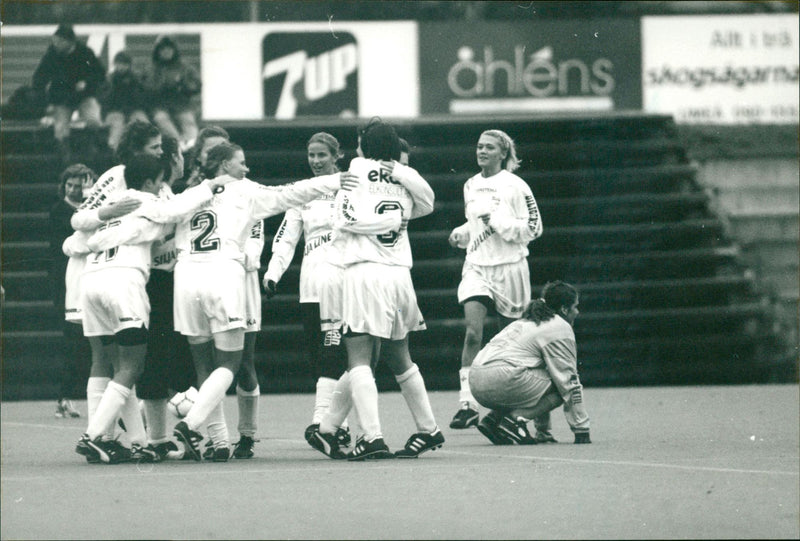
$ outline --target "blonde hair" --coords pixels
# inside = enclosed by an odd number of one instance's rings
[[[314,143],[319,143],[325,145],[329,150],[335,161],[339,160],[344,156],[340,149],[340,143],[334,136],[326,132],[319,132],[312,135],[307,144],[307,147]]]
[[[501,163],[503,168],[512,173],[520,167],[520,161],[516,153],[515,143],[511,137],[503,131],[495,129],[483,131],[481,136],[485,135],[494,137],[499,141],[501,149],[506,152],[506,156]]]

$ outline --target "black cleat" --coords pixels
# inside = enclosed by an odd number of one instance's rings
[[[233,452],[233,457],[237,459],[248,459],[253,457],[254,455],[253,447],[256,440],[249,436],[241,435],[239,441],[235,445]]]
[[[483,417],[478,424],[477,427],[480,432],[495,445],[512,445],[514,442],[503,433],[500,432],[498,426],[500,415],[493,411]]]
[[[469,404],[465,402],[460,410],[455,415],[451,421],[449,427],[453,429],[465,429],[473,426],[477,426],[479,419],[479,412],[471,408]]]
[[[389,449],[382,438],[376,438],[369,442],[363,439],[359,441],[351,452],[346,455],[348,461],[362,461],[366,459],[387,459],[394,458],[394,454]]]
[[[337,460],[346,458],[346,454],[340,450],[338,441],[335,435],[320,432],[319,428],[316,428],[312,434],[308,442],[312,447],[329,457]]]
[[[181,421],[174,427],[174,434],[177,438],[184,446],[184,455],[196,461],[200,461],[202,459],[199,446],[203,439],[203,435],[190,429],[185,421]]]
[[[441,447],[445,440],[444,436],[438,428],[432,433],[417,433],[412,435],[407,441],[403,449],[394,453],[395,458],[416,458],[421,454],[429,450],[435,450]]]

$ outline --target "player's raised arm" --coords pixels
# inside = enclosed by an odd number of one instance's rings
[[[73,257],[87,254],[92,252],[87,245],[87,241],[89,237],[89,233],[82,231],[75,231],[72,235],[66,238],[62,244],[62,252],[68,257]]]
[[[339,189],[340,185],[340,174],[326,175],[303,180],[289,184],[274,186],[264,186],[253,183],[248,185],[248,192],[253,202],[253,219],[264,219],[285,212],[291,208],[300,206],[314,199]]]
[[[365,208],[359,201],[359,197],[357,192],[341,190],[337,194],[334,207],[333,226],[334,230],[346,231],[359,234],[382,234],[399,231],[403,223],[402,210],[398,209],[388,210],[382,213],[376,213],[373,208]]]

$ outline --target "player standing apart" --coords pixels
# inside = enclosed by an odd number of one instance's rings
[[[393,161],[400,158],[400,143],[394,128],[378,119],[373,119],[359,134],[359,157],[352,160],[349,171],[359,176],[359,186],[352,191],[342,190],[336,196],[336,224],[334,246],[338,247],[344,263],[343,323],[349,370],[339,381],[349,381],[352,399],[365,434],[346,457],[350,460],[399,457],[413,458],[426,451],[440,447],[445,440],[435,421],[421,373],[411,359],[408,348],[408,332],[427,328],[418,307],[410,272],[412,257],[407,231],[408,220],[432,213],[434,197],[432,189],[416,171]],[[379,345],[394,375],[419,431],[411,436],[403,449],[393,456],[384,441],[378,412],[378,393],[371,366],[375,350]],[[331,408],[314,436],[319,450],[333,458],[344,458],[330,428],[339,425],[342,419],[331,419],[336,408]]]
[[[477,355],[473,362],[469,381],[472,392],[480,404],[492,410],[478,423],[478,429],[495,445],[555,442],[550,433],[550,411],[563,403],[565,417],[574,435],[574,444],[591,444],[589,419],[584,406],[582,387],[577,369],[577,352],[573,326],[578,313],[579,294],[574,287],[561,281],[548,283],[542,290],[542,298],[532,301],[520,319],[510,324],[493,338]],[[534,420],[537,427],[537,437],[531,436],[527,428],[527,420]]]
[[[537,205],[528,183],[513,173],[519,166],[514,142],[504,131],[488,130],[482,133],[477,144],[476,155],[481,172],[467,180],[464,189],[466,223],[454,229],[449,236],[449,244],[467,251],[457,295],[459,303],[464,307],[466,329],[461,359],[459,400],[462,406],[450,423],[451,428],[462,429],[477,425],[479,416],[476,402],[469,389],[469,372],[473,360],[483,344],[484,322],[490,309],[496,310],[500,329],[521,316],[531,297],[527,244],[542,235],[543,226]]]

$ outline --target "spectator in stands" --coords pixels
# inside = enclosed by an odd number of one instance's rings
[[[490,310],[494,310],[501,329],[513,320],[519,318],[530,301],[530,279],[528,263],[528,244],[542,234],[543,226],[536,202],[528,184],[513,172],[519,167],[514,141],[503,130],[486,130],[480,135],[476,149],[477,163],[481,170],[464,184],[464,196],[466,223],[454,229],[449,238],[450,245],[467,251],[457,295],[459,303],[464,307],[466,329],[461,358],[459,401],[461,405],[450,424],[450,428],[463,429],[477,425],[479,414],[468,384],[468,374],[474,357],[482,347],[484,322]]]
[[[108,78],[108,91],[105,96],[104,105],[106,123],[109,127],[108,144],[112,151],[116,152],[126,124],[132,120],[149,121],[146,112],[146,99],[142,77],[133,70],[131,55],[124,51],[120,51],[113,58],[113,69]]]
[[[152,103],[151,114],[153,121],[162,132],[178,139],[182,150],[187,150],[195,143],[198,133],[199,100],[201,88],[201,80],[196,69],[183,61],[176,43],[167,36],[160,36],[156,41],[152,54],[152,67],[146,79],[146,86],[151,96]]]
[[[49,240],[51,265],[49,282],[53,284],[54,304],[59,314],[65,314],[62,329],[65,343],[64,352],[64,363],[62,368],[59,397],[56,408],[55,417],[81,417],[71,400],[84,397],[91,361],[91,348],[88,340],[83,335],[82,323],[78,313],[66,313],[66,278],[68,258],[62,251],[62,244],[73,232],[70,222],[71,217],[84,200],[84,190],[89,191],[98,177],[91,169],[82,164],[73,164],[65,169],[60,176],[58,191],[60,199],[51,207],[49,214]]]
[[[96,96],[105,80],[105,69],[92,51],[77,38],[71,25],[61,24],[57,29],[51,39],[51,44],[34,72],[32,83],[35,92],[46,95],[47,104],[51,108],[54,124],[54,134],[65,160],[69,159],[69,139],[71,118],[75,109],[88,127],[100,127],[102,122],[100,104]]]
[[[589,418],[585,410],[581,385],[577,369],[577,353],[573,325],[578,313],[579,294],[574,287],[561,281],[547,283],[542,292],[542,297],[531,302],[520,319],[510,324],[493,338],[475,357],[469,375],[469,384],[473,394],[480,404],[492,410],[478,424],[479,431],[496,445],[547,443],[556,441],[550,433],[550,411],[563,403],[566,419],[574,434],[574,444],[591,444]],[[537,429],[536,437],[531,436],[527,428],[527,421],[533,419]]]

